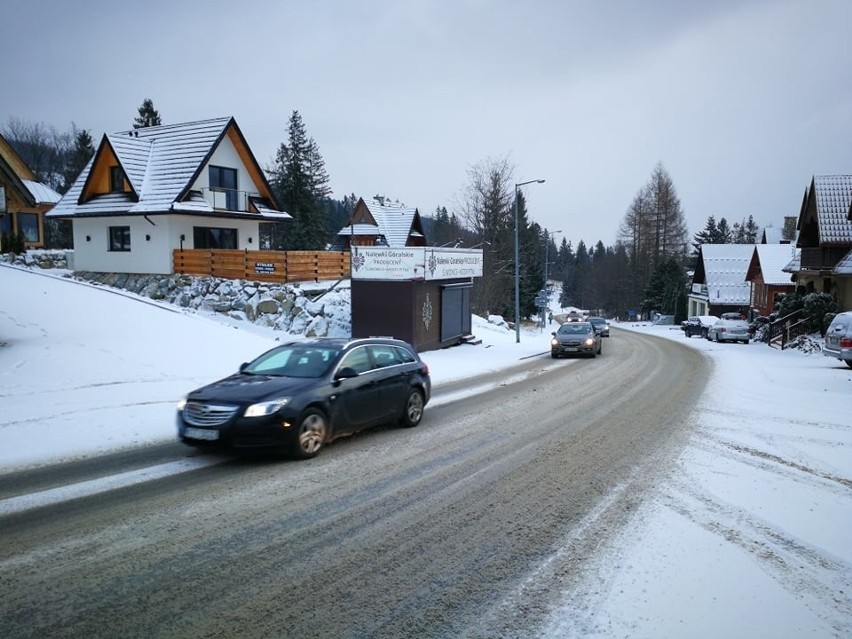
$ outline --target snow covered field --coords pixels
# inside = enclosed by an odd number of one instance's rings
[[[852,386],[852,369],[819,353],[774,350],[763,344],[714,344],[698,338],[686,339],[678,328],[622,323],[612,331],[616,341],[620,330],[633,330],[681,341],[705,352],[714,362],[712,379],[690,422],[693,431],[677,472],[660,485],[638,511],[634,525],[599,558],[584,587],[565,594],[565,608],[555,613],[546,637],[852,637],[852,421],[848,407]],[[223,322],[43,273],[0,265],[0,403],[0,475],[20,469],[174,439],[174,405],[190,389],[232,372],[236,365],[272,346],[281,334],[243,324]],[[516,345],[514,333],[475,318],[474,331],[483,344],[425,353],[435,385],[505,366],[547,349],[546,333],[530,329]]]

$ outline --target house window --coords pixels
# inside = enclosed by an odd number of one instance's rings
[[[25,241],[31,243],[38,243],[40,240],[38,217],[35,213],[17,213],[19,232],[23,234]]]
[[[199,227],[193,227],[193,245],[195,249],[238,249],[238,244],[237,229],[229,228]]]
[[[238,210],[237,173],[236,169],[211,165],[209,168],[209,184],[212,191],[224,191],[225,195],[225,208],[228,210]]]
[[[124,192],[124,173],[120,166],[110,166],[110,192],[117,193]]]
[[[116,226],[112,227],[109,227],[109,251],[118,251],[129,252],[131,249],[131,245],[130,226]]]

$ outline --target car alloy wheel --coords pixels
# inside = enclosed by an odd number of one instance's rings
[[[400,424],[405,427],[416,427],[423,417],[424,403],[423,395],[419,389],[412,389],[407,400],[405,410]]]
[[[325,442],[327,434],[327,426],[326,419],[323,413],[316,409],[309,409],[303,416],[299,425],[298,434],[295,450],[297,456],[304,459],[311,458],[318,454]]]

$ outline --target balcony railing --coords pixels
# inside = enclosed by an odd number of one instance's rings
[[[249,209],[249,202],[251,197],[259,197],[259,193],[214,187],[203,187],[202,192],[204,199],[215,209],[242,212],[247,212]]]

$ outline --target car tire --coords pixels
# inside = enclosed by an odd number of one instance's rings
[[[399,422],[402,427],[410,428],[415,427],[419,424],[422,418],[425,404],[423,393],[418,389],[412,389],[409,394],[406,403],[403,415]]]
[[[297,431],[297,437],[293,449],[294,456],[300,459],[308,459],[316,456],[325,444],[328,434],[328,423],[325,414],[318,409],[312,408],[304,412],[300,419]]]
[[[552,359],[557,359],[559,357],[557,353],[551,352],[551,355]]]

